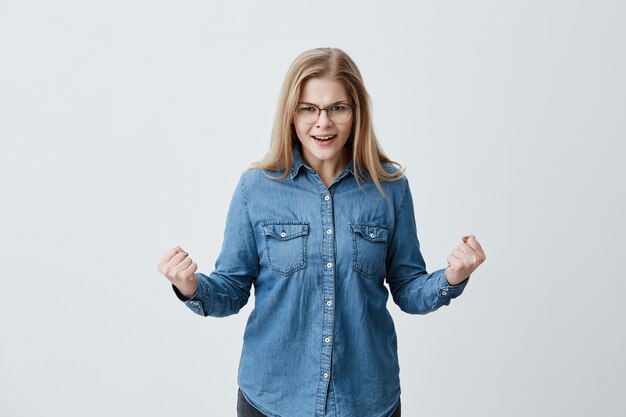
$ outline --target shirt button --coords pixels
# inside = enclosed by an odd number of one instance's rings
[[[329,195],[325,195],[324,199],[325,201],[329,201],[330,200],[330,196]]]
[[[280,233],[281,238],[282,237],[285,237],[286,235],[286,234],[284,231]]]
[[[374,233],[370,233],[369,237],[370,235],[370,238],[374,239],[372,238],[375,238],[375,234]]]
[[[329,267],[329,269],[332,268],[333,264],[330,262],[329,261],[326,265],[328,269]]]
[[[332,234],[332,229],[327,229],[326,233],[329,235]]]
[[[442,291],[442,295],[445,296],[447,295],[447,291]]]
[[[326,303],[327,306],[330,307],[333,305],[333,301],[332,300],[328,300]]]
[[[323,376],[324,379],[328,379],[329,375],[328,373],[324,373]]]
[[[330,338],[329,337],[325,337],[324,342],[326,343],[330,343]]]

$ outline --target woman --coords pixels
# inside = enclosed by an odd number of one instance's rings
[[[197,266],[180,246],[169,250],[159,262],[158,269],[170,280],[178,297],[195,313],[219,317],[235,314],[247,303],[252,285],[255,289],[255,307],[247,322],[238,377],[239,387],[238,416],[369,416],[384,417],[400,415],[400,390],[396,332],[386,305],[388,294],[385,279],[395,302],[405,313],[422,314],[434,311],[462,293],[472,272],[484,261],[485,255],[474,235],[466,236],[447,258],[448,267],[428,274],[419,248],[410,188],[402,169],[382,152],[372,129],[370,101],[357,66],[345,52],[332,48],[321,48],[303,52],[291,65],[283,83],[268,155],[241,176],[229,207],[222,249],[210,277],[196,272]]]

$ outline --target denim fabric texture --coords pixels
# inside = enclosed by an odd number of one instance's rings
[[[198,292],[187,300],[174,288],[177,295],[195,314],[222,317],[237,313],[248,301],[253,286],[256,304],[247,321],[238,375],[238,383],[247,400],[268,417],[332,416],[337,417],[388,417],[392,415],[400,397],[399,363],[395,328],[387,306],[389,293],[402,311],[412,314],[426,314],[448,304],[463,292],[468,280],[453,287],[447,283],[443,268],[428,274],[420,249],[415,222],[413,199],[407,179],[380,183],[389,199],[384,199],[366,173],[354,172],[351,161],[328,188],[303,159],[296,145],[291,172],[284,180],[269,179],[265,174],[277,177],[280,173],[251,169],[242,174],[233,195],[227,217],[222,248],[210,275],[196,273],[199,283]],[[385,169],[394,170],[394,166],[386,165]],[[355,180],[359,176],[361,189]]]

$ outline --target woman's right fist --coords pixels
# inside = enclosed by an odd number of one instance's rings
[[[197,266],[183,249],[178,246],[168,250],[161,258],[157,266],[158,269],[185,297],[190,298],[196,293],[198,286],[198,280],[194,275],[197,269]]]

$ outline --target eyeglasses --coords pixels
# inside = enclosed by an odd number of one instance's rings
[[[304,123],[309,124],[315,123],[320,116],[322,110],[326,110],[328,118],[334,123],[344,123],[351,119],[354,105],[348,104],[349,103],[337,102],[326,108],[320,108],[313,104],[309,103],[298,103],[295,111],[295,115],[298,120]]]

